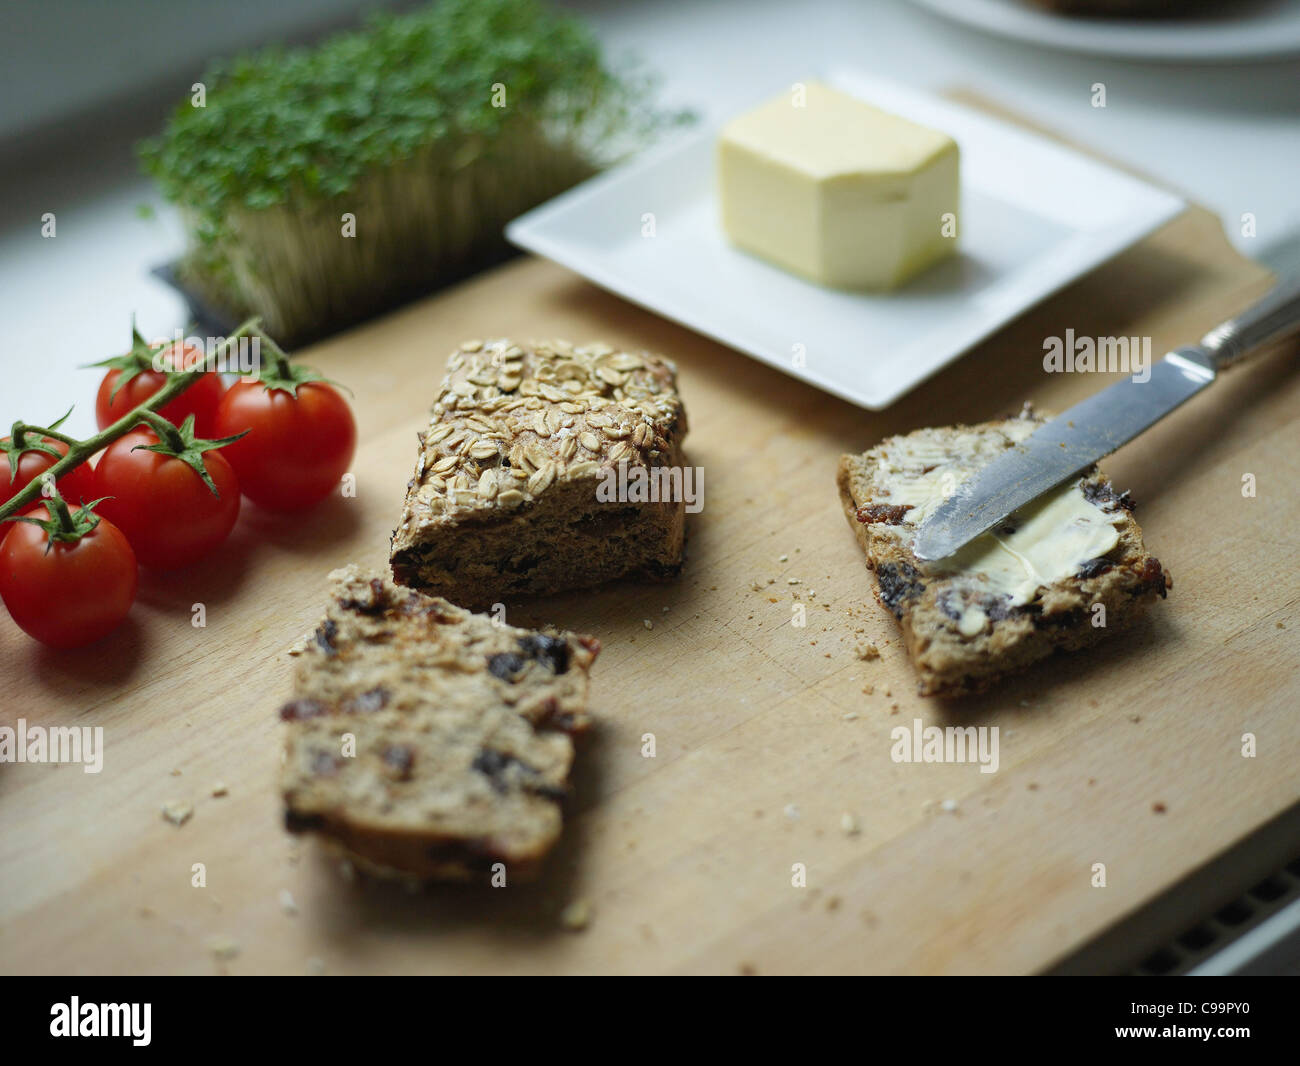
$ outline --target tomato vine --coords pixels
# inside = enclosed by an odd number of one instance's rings
[[[166,381],[156,393],[92,437],[79,440],[58,430],[63,418],[50,428],[19,421],[14,424],[11,435],[14,442],[26,442],[30,436],[36,443],[46,438],[65,444],[69,450],[41,475],[0,505],[0,521],[16,516],[43,496],[43,485],[52,484],[68,472],[82,465],[101,450],[142,424],[156,431],[163,420],[158,411],[199,381],[203,374],[217,367],[220,354],[242,338],[253,334],[263,343],[270,341],[259,329],[259,319],[255,317],[240,325],[198,365],[190,367],[165,367]],[[47,450],[34,442],[30,447]]]

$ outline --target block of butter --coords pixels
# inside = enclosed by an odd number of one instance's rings
[[[959,152],[949,136],[887,113],[820,83],[808,82],[731,121],[721,134],[717,156],[723,228],[732,242],[743,249],[822,284],[852,289],[888,289],[899,285],[955,250],[959,189]]]

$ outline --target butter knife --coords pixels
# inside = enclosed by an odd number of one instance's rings
[[[1076,404],[965,480],[919,528],[913,552],[922,560],[944,559],[1015,511],[1119,448],[1211,384],[1221,371],[1270,344],[1300,330],[1300,281],[1292,280],[1277,285],[1257,303],[1207,333],[1198,344],[1177,348],[1155,363],[1148,378],[1129,377]]]

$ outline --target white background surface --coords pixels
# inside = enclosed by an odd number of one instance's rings
[[[665,76],[665,99],[718,117],[730,113],[777,80],[798,81],[820,68],[847,66],[936,90],[956,85],[975,89],[1063,134],[1150,174],[1219,213],[1238,247],[1258,256],[1300,230],[1300,65],[1293,61],[1222,66],[1150,64],[1029,49],[954,25],[903,0],[732,0],[619,3],[590,1],[571,5],[588,15],[615,55],[632,50]],[[111,121],[55,154],[29,141],[4,158],[0,181],[0,305],[5,329],[0,361],[0,423],[54,418],[76,400],[71,432],[89,432],[97,373],[73,369],[124,348],[133,310],[146,333],[166,333],[184,323],[184,306],[148,269],[180,251],[181,232],[169,210],[149,222],[136,216],[137,204],[158,201],[129,159],[139,115],[124,105]],[[8,1],[0,34],[0,135],[34,128],[92,102],[86,95],[156,84],[170,99],[179,99],[203,67],[210,45],[285,33],[289,24],[311,26],[364,2],[297,0],[287,5],[176,0],[160,22],[157,5],[140,1],[107,4],[54,0],[41,4]],[[41,214],[56,212],[58,237],[40,238]],[[1257,217],[1257,237],[1240,237],[1240,217],[1248,211]],[[1106,108],[1091,106],[1092,85],[1106,84]],[[139,34],[147,31],[149,63],[139,63]]]

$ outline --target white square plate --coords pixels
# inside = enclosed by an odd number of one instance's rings
[[[864,408],[884,408],[1019,314],[1145,236],[1184,209],[1182,199],[1061,146],[952,101],[855,73],[837,72],[822,80],[875,105],[950,134],[961,147],[962,197],[960,253],[891,294],[864,294],[821,287],[731,247],[721,231],[715,202],[714,155],[717,127],[700,129],[589,180],[513,221],[505,230],[511,242],[570,268],[600,286]]]

